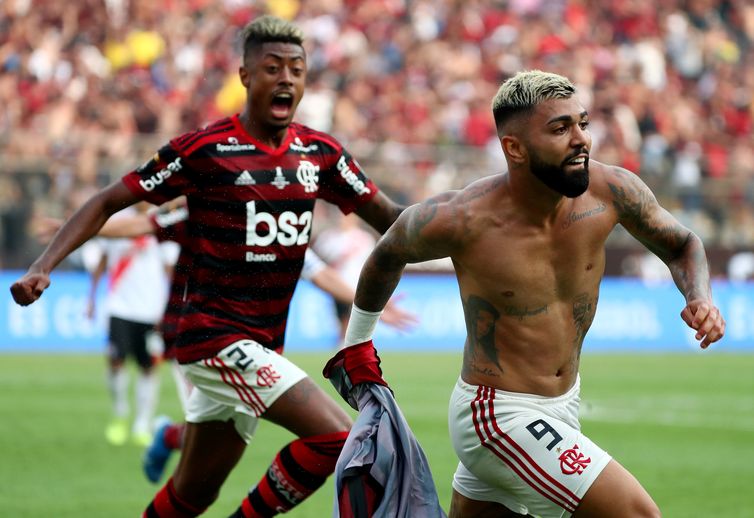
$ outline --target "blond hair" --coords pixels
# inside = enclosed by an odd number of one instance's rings
[[[492,109],[498,132],[506,122],[516,115],[527,112],[539,104],[548,100],[570,98],[575,92],[575,86],[568,78],[554,73],[544,72],[540,70],[529,70],[520,72],[503,82],[492,101]]]
[[[240,38],[242,43],[243,58],[246,59],[247,55],[265,43],[275,42],[286,43],[290,43],[303,46],[304,34],[302,30],[292,23],[277,17],[270,15],[264,15],[250,22],[242,29]]]

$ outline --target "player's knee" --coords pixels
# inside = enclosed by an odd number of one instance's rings
[[[353,421],[349,415],[337,404],[333,400],[332,404],[322,405],[319,417],[321,419],[320,424],[322,428],[319,433],[323,434],[344,432],[348,433],[353,425]]]
[[[659,508],[653,500],[649,497],[638,499],[634,504],[634,508],[630,515],[631,517],[644,518],[659,518],[662,516]]]
[[[217,484],[210,480],[205,480],[205,483],[197,484],[182,482],[179,476],[174,476],[174,485],[176,496],[183,502],[195,508],[201,508],[205,509],[215,502],[219,496],[221,483]]]
[[[321,433],[326,434],[343,433],[347,434],[351,429],[353,422],[349,416],[343,412],[343,414],[333,413],[325,418],[321,424],[322,428]]]

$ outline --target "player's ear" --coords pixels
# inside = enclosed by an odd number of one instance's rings
[[[250,85],[250,75],[248,70],[245,65],[243,65],[239,67],[238,72],[240,80],[243,86],[248,89]]]
[[[521,140],[514,136],[510,135],[501,136],[500,138],[501,145],[504,153],[510,160],[517,163],[525,162],[527,154],[526,149]]]

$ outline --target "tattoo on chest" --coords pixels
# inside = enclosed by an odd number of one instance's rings
[[[464,312],[466,320],[470,357],[473,361],[481,353],[487,361],[494,363],[502,373],[502,368],[499,363],[497,349],[495,345],[495,329],[496,323],[500,316],[500,312],[489,302],[475,295],[470,295],[464,303]]]
[[[576,223],[584,219],[597,215],[606,211],[608,206],[603,202],[597,206],[588,210],[580,212],[573,211],[568,215],[567,219],[563,224],[562,228],[565,229],[569,228],[573,223]]]

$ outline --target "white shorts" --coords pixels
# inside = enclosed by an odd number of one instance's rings
[[[233,420],[239,435],[248,443],[252,438],[257,426],[259,417],[284,393],[307,376],[305,372],[281,355],[252,340],[240,340],[230,345],[218,353],[215,357],[181,365],[185,376],[194,386],[186,406],[186,421],[193,423]]]
[[[451,397],[449,409],[449,426],[452,443],[460,461],[453,480],[453,488],[464,496],[473,500],[498,502],[515,512],[543,517],[562,517],[571,515],[588,489],[611,459],[609,455],[581,433],[578,420],[580,380],[566,393],[557,397],[548,397],[503,391],[489,387],[469,385],[459,378]]]

